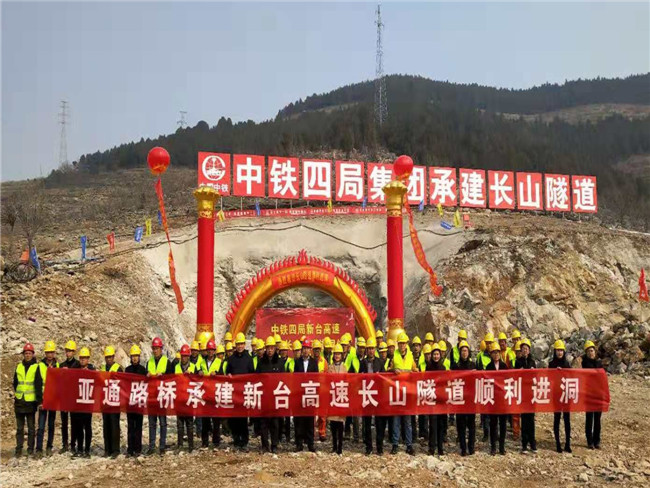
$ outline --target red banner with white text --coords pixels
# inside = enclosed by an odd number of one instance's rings
[[[49,370],[43,404],[43,409],[96,413],[127,412],[155,415],[208,416],[219,417],[330,416],[353,416],[467,413],[500,414],[571,411],[605,411],[609,409],[610,397],[606,372],[601,369],[547,369],[488,371],[442,371],[419,373],[334,374],[330,373],[296,373],[254,374],[233,376],[165,375],[148,378],[140,375],[63,368]]]
[[[338,340],[347,332],[354,337],[355,329],[354,311],[350,308],[261,308],[256,311],[255,319],[256,335],[263,339],[275,334],[280,334],[284,339],[292,342],[304,336],[308,339],[320,339],[324,337],[329,337],[334,340]]]

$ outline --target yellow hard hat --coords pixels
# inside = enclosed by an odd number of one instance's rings
[[[108,357],[113,356],[115,355],[115,351],[114,347],[109,345],[104,349],[104,357]]]
[[[65,345],[64,349],[67,350],[76,351],[77,347],[76,342],[73,340],[69,340]]]
[[[200,350],[200,346],[198,341],[194,340],[196,341],[192,341],[190,348],[192,350]]]
[[[302,349],[302,345],[300,341],[299,340],[295,340],[293,344],[293,350],[295,351],[300,350]]]
[[[440,351],[441,350],[440,345],[439,343],[435,342],[431,345],[431,352],[435,351],[436,350]]]
[[[379,349],[378,347],[379,352],[382,352],[387,351],[388,346],[387,343],[382,341],[379,345]]]
[[[322,343],[318,340],[316,339],[312,341],[312,349],[322,349],[323,347]]]
[[[494,342],[494,336],[493,334],[488,332],[488,334],[487,332],[484,338],[484,341],[487,343]]]
[[[323,341],[323,346],[328,349],[333,347],[333,345],[331,340],[329,337],[325,337]]]
[[[384,336],[383,332],[381,330],[377,330],[376,334],[375,334],[377,339],[382,339]]]
[[[498,336],[498,340],[506,340],[507,342],[507,337],[505,333],[504,332],[500,332]]]
[[[343,334],[342,338],[345,337],[347,337],[350,341],[352,338],[351,333],[347,332]]]
[[[559,340],[556,340],[553,346],[554,349],[557,350],[564,350],[566,349],[565,344],[562,340],[558,339]]]
[[[496,342],[492,342],[490,346],[490,353],[496,351],[500,351],[500,347]]]
[[[258,338],[254,336],[251,340],[251,347],[253,348],[257,348],[258,342]]]
[[[225,353],[225,349],[223,345],[222,344],[218,344],[216,350],[216,354],[220,354]]]
[[[237,344],[245,343],[246,339],[244,334],[240,332],[236,335],[235,342]]]
[[[520,347],[524,345],[527,345],[531,350],[532,346],[530,340],[527,338],[524,339],[519,342],[521,342]]]
[[[464,347],[467,347],[469,349],[471,348],[466,340],[463,340],[459,343],[458,348],[459,350]]]
[[[46,341],[44,348],[44,352],[56,352],[56,346],[54,342],[55,341]]]
[[[371,337],[366,342],[366,347],[371,348],[376,348],[376,339]]]
[[[447,351],[447,345],[446,341],[441,339],[438,344],[439,344],[440,350],[444,352]]]
[[[79,353],[79,357],[82,358],[86,358],[90,357],[90,352],[89,348],[85,347],[82,347]]]
[[[511,337],[513,339],[518,339],[522,336],[521,335],[518,329],[515,329],[512,334]]]
[[[398,336],[397,341],[399,343],[408,343],[409,341],[409,339],[406,333],[405,332],[401,332]]]
[[[365,338],[361,337],[360,337],[356,339],[356,346],[359,347],[366,347],[366,342]]]
[[[350,339],[346,336],[348,335],[345,335],[341,337],[340,342],[341,345],[349,345],[350,343]]]
[[[201,351],[205,351],[207,348],[207,342],[206,340],[203,340],[199,341],[199,347]]]
[[[486,347],[486,343],[485,340],[482,340],[480,344],[480,350],[481,352],[485,351]]]
[[[387,342],[387,347],[396,347],[396,344],[394,340],[392,339],[388,339]]]
[[[260,339],[257,340],[257,349],[262,349],[266,346],[265,341],[260,338]],[[274,344],[275,346],[275,340],[273,337]]]
[[[288,343],[286,340],[282,340],[280,343],[279,349],[280,351],[284,350],[288,350],[289,348]]]
[[[515,351],[520,351],[521,349],[521,347],[522,341],[517,341],[514,348]]]
[[[230,341],[225,344],[225,348],[226,352],[229,351],[233,350],[233,345]]]
[[[432,352],[432,349],[430,344],[426,343],[423,347],[423,354],[428,354]]]
[[[343,349],[341,345],[342,344],[336,344],[333,349],[333,353],[343,353]]]
[[[270,336],[266,338],[265,346],[276,346],[277,344],[276,340],[274,336]]]
[[[130,349],[130,356],[137,356],[141,355],[141,350],[138,345],[135,345],[134,343]]]
[[[435,340],[433,334],[431,332],[427,332],[425,335],[425,341],[433,341]]]
[[[280,335],[281,334],[275,333],[274,336],[273,336],[276,342],[276,344],[282,341],[282,339]]]
[[[233,337],[232,338],[232,334],[229,330],[228,332],[226,332],[224,337],[224,341],[232,341]]]
[[[412,341],[412,344],[420,344],[421,346],[421,338],[420,340],[419,336],[415,336]]]
[[[461,329],[458,334],[458,338],[467,340],[466,339],[468,338],[466,330],[462,329]]]
[[[180,352],[176,352],[175,357],[177,359],[181,359],[181,356]]]

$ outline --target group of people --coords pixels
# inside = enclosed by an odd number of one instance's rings
[[[150,358],[142,365],[140,347],[134,344],[129,351],[130,363],[125,369],[115,361],[115,348],[109,345],[103,350],[104,361],[98,370],[150,376],[169,374],[228,375],[279,373],[368,373],[452,370],[495,370],[536,368],[536,362],[531,356],[531,343],[515,330],[509,339],[503,332],[496,338],[489,332],[481,342],[476,357],[472,355],[466,331],[460,329],[455,346],[449,348],[445,340],[436,341],[429,331],[423,341],[417,336],[410,340],[406,333],[385,341],[381,331],[373,338],[358,337],[354,342],[350,334],[345,334],[336,342],[325,336],[324,341],[304,339],[289,343],[276,334],[264,340],[253,338],[248,352],[244,334],[225,334],[224,344],[217,344],[214,340],[182,346],[173,359],[163,354],[163,341],[157,337],[152,340]],[[65,345],[65,361],[58,363],[54,341],[46,341],[43,360],[37,361],[33,345],[28,343],[23,348],[23,360],[17,365],[14,376],[16,431],[16,457],[23,454],[25,424],[27,424],[27,453],[41,455],[47,426],[46,454],[53,452],[56,412],[44,410],[41,406],[48,368],[69,368],[96,369],[90,362],[90,348],[82,347],[77,355],[77,344],[71,339]],[[455,424],[461,456],[475,454],[476,436],[476,414],[443,415],[362,416],[361,432],[366,454],[382,454],[387,431],[392,454],[398,453],[400,441],[404,443],[408,454],[415,454],[414,439],[423,438],[428,444],[428,454],[443,455],[448,444],[448,426]],[[190,452],[194,449],[194,431],[200,436],[202,448],[220,447],[222,429],[231,434],[234,448],[248,450],[250,425],[254,435],[260,437],[262,451],[276,452],[283,439],[289,444],[291,437],[291,417],[249,418],[243,417],[227,419],[177,416],[177,449],[181,449],[186,439]],[[325,442],[327,423],[331,429],[332,452],[342,455],[344,436],[359,441],[359,419],[355,417],[305,417],[293,416],[295,451],[315,450],[315,435]],[[481,415],[479,425],[483,432],[482,442],[489,443],[489,454],[505,454],[506,424],[511,423],[513,439],[521,441],[521,452],[537,450],[534,412],[518,415]],[[89,457],[92,438],[92,413],[61,412],[62,452],[72,451],[73,455]],[[120,413],[102,413],[105,455],[116,457],[120,452]],[[148,415],[149,443],[146,455],[155,453],[157,434],[159,452],[164,453],[167,448],[167,416]],[[142,454],[143,414],[127,413],[127,455],[136,456]],[[571,415],[567,412],[554,413],[554,434],[557,452],[571,452]],[[588,449],[600,449],[601,412],[587,412],[585,429]],[[586,341],[581,364],[583,368],[602,368],[594,342]],[[553,346],[554,353],[548,368],[570,368],[563,341],[557,340]],[[561,443],[560,424],[564,421],[565,440]],[[372,432],[373,419],[375,429],[374,444]]]

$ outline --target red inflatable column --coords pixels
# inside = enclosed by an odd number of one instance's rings
[[[214,294],[214,224],[215,220],[214,207],[220,196],[212,187],[202,186],[193,192],[198,204],[198,240],[197,291],[197,326],[195,340],[200,341],[207,341],[214,338],[213,322]]]
[[[388,300],[388,326],[387,337],[396,341],[399,334],[404,331],[404,309],[403,286],[403,241],[402,212],[403,198],[408,188],[399,180],[395,180],[384,187],[383,191],[386,195],[387,219],[387,278]]]

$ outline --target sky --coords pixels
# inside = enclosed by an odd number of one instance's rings
[[[375,77],[376,3],[325,3],[91,2],[1,2],[1,129],[2,182],[45,175],[58,166],[60,133],[57,116],[61,99],[69,102],[70,116],[67,128],[68,160],[76,160],[83,154],[111,148],[119,144],[176,131],[180,110],[187,111],[186,121],[192,126],[202,119],[214,126],[221,116],[258,121],[273,118],[282,107],[295,100]],[[384,25],[384,68],[386,73],[415,74],[438,80],[517,88],[581,78],[625,76],[650,71],[650,3],[382,3]]]

